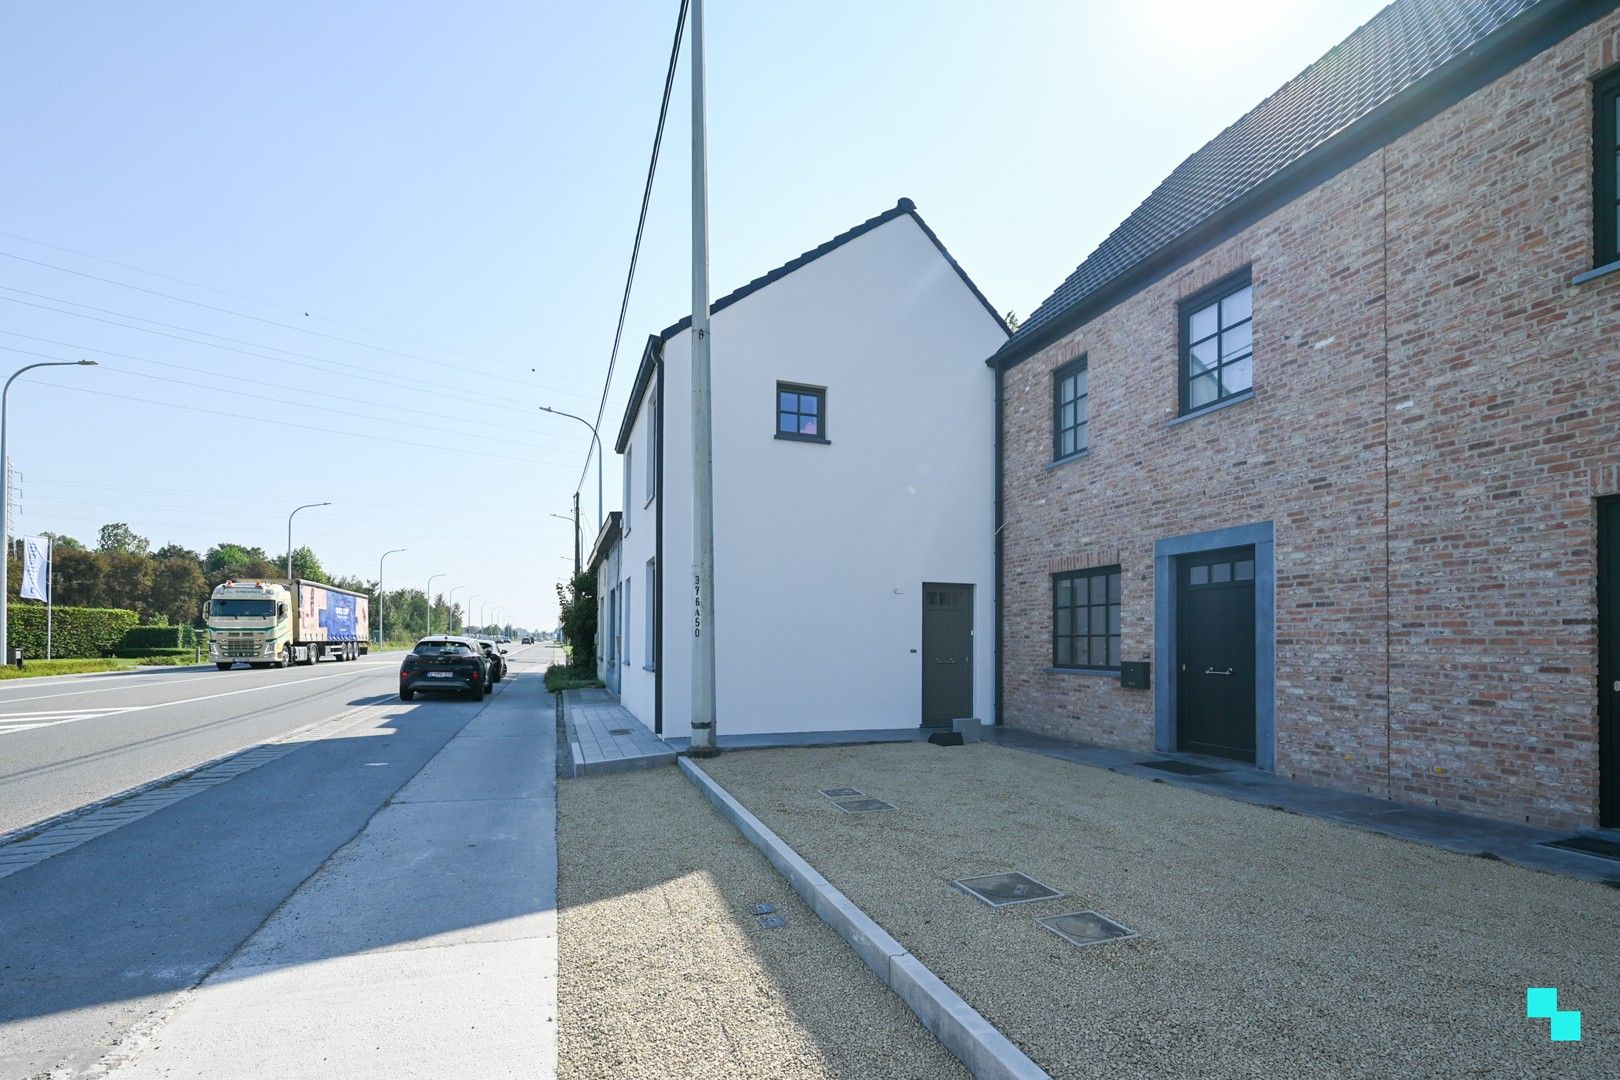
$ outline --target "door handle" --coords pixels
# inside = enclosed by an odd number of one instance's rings
[[[1233,669],[1229,668],[1223,671],[1218,671],[1212,668],[1205,670],[1204,674],[1209,675],[1229,676],[1233,675]]]

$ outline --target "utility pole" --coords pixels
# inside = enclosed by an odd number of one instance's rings
[[[574,575],[577,577],[581,571],[581,560],[582,556],[581,545],[580,518],[580,497],[577,490],[573,497],[574,547]]]
[[[691,0],[692,148],[692,262],[691,405],[693,464],[693,622],[691,752],[700,756],[716,754],[716,666],[715,655],[713,505],[710,366],[711,352],[707,199],[707,169],[703,0]]]

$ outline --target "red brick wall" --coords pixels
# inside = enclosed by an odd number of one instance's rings
[[[1595,495],[1615,492],[1620,472],[1620,274],[1573,287],[1569,278],[1591,267],[1591,76],[1617,60],[1620,15],[1610,15],[1005,373],[1004,720],[1011,725],[1111,745],[1151,749],[1154,697],[1103,677],[1050,673],[1050,573],[1118,562],[1123,568],[1123,656],[1152,659],[1154,541],[1165,537],[1261,521],[1274,522],[1276,547],[1276,772],[1305,781],[1516,820],[1572,825],[1596,822]],[[1177,425],[1177,301],[1246,264],[1254,277],[1255,398]],[[1050,469],[1050,371],[1085,351],[1090,362],[1091,455]]]

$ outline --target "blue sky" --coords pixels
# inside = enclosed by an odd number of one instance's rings
[[[540,403],[596,417],[678,3],[540,4],[511,0],[127,4],[100,2],[12,6],[0,48],[0,352],[0,374],[42,357],[98,358],[103,368],[30,373],[12,387],[9,440],[13,467],[24,475],[18,532],[61,531],[92,541],[100,523],[124,520],[153,541],[204,549],[225,539],[283,551],[287,511],[305,501],[335,504],[299,514],[294,543],[314,546],[330,571],[371,576],[389,547],[388,583],[461,587],[520,623],[550,626],[571,543],[567,514],[589,437],[580,425],[538,413]],[[717,296],[908,196],[995,305],[1027,315],[1177,163],[1380,9],[1366,0],[891,2],[784,5],[708,0],[712,281]],[[644,336],[681,317],[688,303],[688,108],[683,65],[620,359],[602,429],[611,441]],[[619,487],[610,450],[606,488],[611,510]],[[595,516],[594,463],[582,504]]]

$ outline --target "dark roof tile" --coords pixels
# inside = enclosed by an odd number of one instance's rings
[[[1021,325],[1003,352],[1023,352],[1020,346],[1067,312],[1232,203],[1439,68],[1463,54],[1543,0],[1396,0],[1309,67],[1181,163]]]

